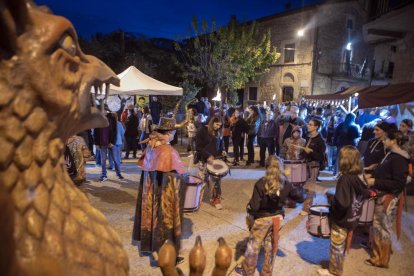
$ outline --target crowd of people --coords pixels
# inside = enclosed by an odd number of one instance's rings
[[[250,236],[243,264],[236,271],[242,275],[253,275],[260,246],[265,245],[265,264],[262,270],[263,275],[272,275],[275,241],[278,237],[278,229],[274,229],[274,220],[283,221],[285,200],[298,200],[299,196],[287,179],[284,170],[284,160],[302,160],[306,165],[308,183],[301,215],[308,215],[315,192],[311,185],[320,181],[318,177],[322,169],[331,170],[337,179],[337,187],[330,209],[331,247],[329,268],[318,270],[319,275],[341,275],[343,271],[345,242],[348,233],[357,227],[363,200],[370,197],[376,198],[371,240],[372,258],[365,260],[366,264],[379,267],[388,267],[391,251],[390,235],[392,223],[398,215],[398,203],[402,196],[414,158],[414,143],[413,122],[409,119],[402,120],[398,128],[395,120],[384,110],[356,116],[352,113],[345,114],[329,106],[313,108],[293,104],[262,106],[250,106],[245,109],[224,105],[219,108],[211,104],[203,97],[197,104],[188,107],[185,121],[180,125],[188,134],[188,150],[193,161],[198,167],[198,176],[209,189],[210,198],[209,202],[219,210],[223,209],[222,201],[221,178],[207,172],[207,165],[220,158],[234,167],[249,167],[257,162],[256,168],[265,168],[265,175],[255,185],[252,197],[247,206],[247,211],[250,216]],[[139,163],[142,169],[134,227],[134,239],[141,241],[141,251],[157,251],[165,239],[173,239],[179,251],[181,231],[183,201],[188,175],[177,152],[171,145],[177,126],[174,118],[158,117],[156,124],[148,106],[138,113],[130,103],[118,120],[116,113],[108,113],[109,127],[93,130],[94,141],[102,170],[100,181],[106,181],[106,161],[107,155],[119,178],[123,179],[120,168],[122,144],[125,140],[125,158],[136,158],[139,147],[143,151]],[[254,159],[255,144],[259,146],[259,161]],[[147,217],[149,209],[158,217]],[[231,142],[234,149],[229,153]],[[243,158],[246,147],[247,159]],[[67,145],[74,144],[72,138]],[[76,147],[84,150],[86,146]]]

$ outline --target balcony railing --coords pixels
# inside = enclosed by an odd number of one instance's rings
[[[413,3],[413,1],[411,0],[373,0],[372,2],[371,0],[371,5],[369,15],[370,20],[373,20],[395,9],[397,9],[401,8],[406,5]]]
[[[370,75],[370,71],[368,67],[363,65],[364,64],[344,63],[338,63],[340,64],[336,64],[332,67],[334,68],[332,73],[336,76],[340,76],[350,78],[368,80]]]

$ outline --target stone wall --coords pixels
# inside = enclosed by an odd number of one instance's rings
[[[271,44],[276,47],[281,54],[279,61],[266,72],[258,82],[246,84],[244,99],[248,102],[249,96],[249,87],[254,86],[258,87],[258,102],[262,103],[264,101],[270,102],[275,94],[277,99],[281,99],[283,87],[288,86],[293,87],[295,101],[301,93],[310,94],[311,74],[312,71],[311,64],[313,56],[314,30],[309,23],[314,16],[314,9],[309,9],[302,12],[291,12],[281,15],[279,15],[258,21],[259,28],[264,32],[270,29],[271,37]],[[284,49],[286,44],[290,44],[295,43],[295,48],[294,63],[284,63],[285,56]],[[297,32],[301,29],[305,29],[304,37],[298,37]]]
[[[276,47],[281,54],[279,61],[266,73],[262,77],[259,81],[246,84],[244,97],[245,103],[249,98],[249,87],[258,87],[258,102],[270,101],[275,93],[279,102],[282,98],[283,87],[292,86],[294,93],[294,100],[297,100],[300,94],[324,94],[333,92],[342,85],[348,86],[365,83],[365,81],[337,77],[346,44],[350,41],[352,45],[354,63],[362,64],[365,58],[372,61],[372,48],[363,42],[362,26],[366,21],[366,15],[357,2],[346,2],[320,5],[306,8],[301,11],[292,11],[258,20],[258,26],[263,31],[270,29],[272,45]],[[285,44],[295,43],[295,57],[293,63],[284,63],[285,54],[284,50]],[[348,18],[352,18],[354,24],[352,32],[347,30],[346,23]],[[305,33],[303,37],[297,37],[297,30],[305,28]],[[313,65],[313,60],[318,62]]]
[[[357,2],[347,2],[343,3],[327,4],[319,6],[318,11],[318,22],[316,58],[317,62],[314,78],[313,94],[324,94],[336,92],[340,82],[349,86],[367,84],[367,79],[360,79],[344,76],[344,61],[345,63],[344,53],[346,49],[347,43],[351,42],[352,56],[352,63],[362,65],[366,58],[368,64],[372,62],[373,54],[373,48],[363,41],[362,27],[367,19],[365,14]],[[348,19],[353,21],[353,29],[348,29],[346,23]]]
[[[414,82],[414,40],[414,33],[408,33],[404,39],[400,40],[396,43],[397,47],[397,51],[395,55],[395,64],[393,76],[392,83]]]

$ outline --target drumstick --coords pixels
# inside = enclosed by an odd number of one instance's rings
[[[227,276],[228,276],[234,271],[236,267],[243,263],[244,259],[245,261],[245,256],[240,256],[238,260],[236,262],[231,268],[228,272]]]
[[[304,149],[307,148],[299,145],[291,144],[290,144],[290,146],[293,146],[299,148]]]

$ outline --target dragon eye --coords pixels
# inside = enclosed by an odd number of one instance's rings
[[[66,34],[61,38],[60,43],[60,47],[70,54],[70,55],[75,56],[77,51],[77,48],[75,43],[73,39],[70,35]]]

